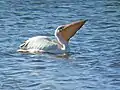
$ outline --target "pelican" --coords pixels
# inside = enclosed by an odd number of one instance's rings
[[[49,37],[45,36],[37,36],[30,38],[24,42],[24,43],[20,45],[18,50],[17,50],[18,52],[29,53],[42,53],[46,52],[51,53],[65,53],[69,52],[69,48],[68,44],[70,40],[70,38],[72,38],[79,29],[85,24],[86,20],[81,20],[73,22],[72,23],[59,26],[57,28],[55,31],[54,35],[55,35],[56,40],[51,40]]]

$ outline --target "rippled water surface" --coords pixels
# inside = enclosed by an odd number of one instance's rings
[[[0,90],[120,90],[120,0],[0,0]],[[84,26],[71,40],[69,44],[72,53],[68,57],[62,58],[64,57],[56,57],[55,55],[43,54],[38,55],[26,54],[17,53],[18,46],[25,40],[31,37],[41,35],[49,36],[54,37],[54,31],[57,27],[57,26],[65,24],[74,21],[81,19],[88,19],[87,23]]]

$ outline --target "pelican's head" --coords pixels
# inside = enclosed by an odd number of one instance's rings
[[[61,35],[63,39],[67,42],[69,42],[70,38],[74,36],[77,31],[85,24],[86,20],[82,20],[80,21],[72,22],[72,23],[64,25],[58,26],[55,32],[55,36],[59,34]]]

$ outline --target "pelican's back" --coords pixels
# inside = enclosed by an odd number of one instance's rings
[[[20,45],[20,49],[23,50],[28,50],[26,51],[31,50],[42,50],[47,51],[55,49],[59,46],[57,46],[57,43],[56,43],[47,37],[45,36],[35,36],[37,37],[33,37],[29,39],[22,44]]]

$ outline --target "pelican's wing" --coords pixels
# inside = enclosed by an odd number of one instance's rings
[[[33,37],[29,39],[22,44],[20,45],[20,49],[25,50],[33,49],[40,50],[45,50],[46,51],[57,48],[57,43],[53,42],[52,40],[45,36],[35,36],[37,37]]]

